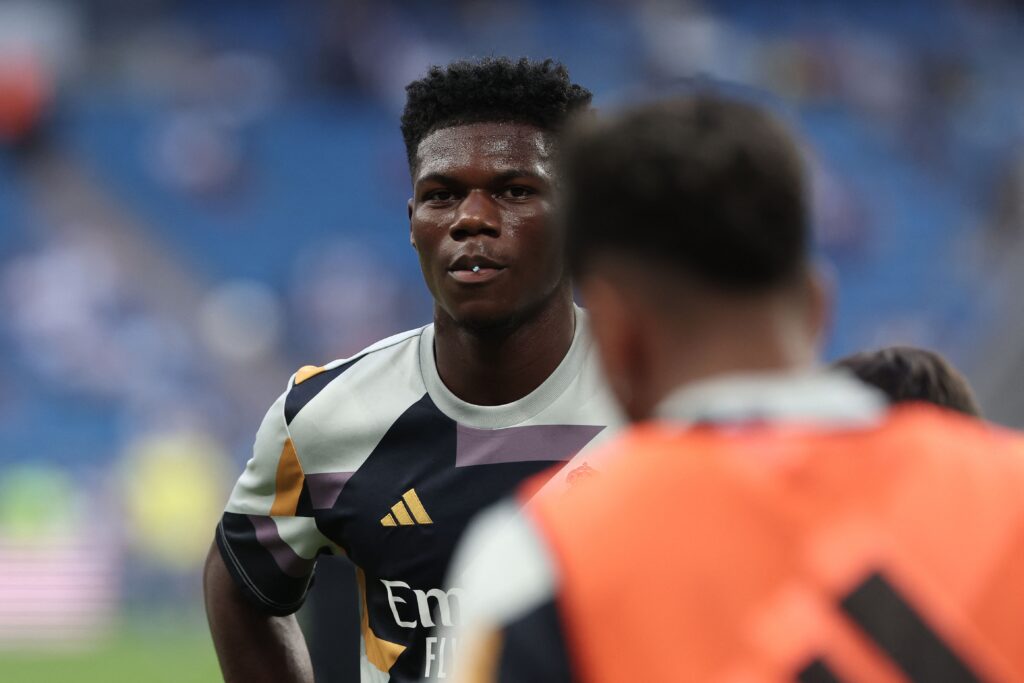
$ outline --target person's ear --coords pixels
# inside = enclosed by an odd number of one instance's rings
[[[414,198],[409,198],[407,205],[407,210],[409,222],[409,238],[411,247],[415,250],[417,249],[412,227],[412,218],[414,207]]]
[[[809,268],[805,276],[804,288],[806,292],[806,317],[807,333],[817,348],[821,345],[832,323],[833,305],[834,277],[824,268],[816,266]]]

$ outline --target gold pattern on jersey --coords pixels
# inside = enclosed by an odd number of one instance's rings
[[[404,493],[401,499],[391,507],[391,511],[380,520],[381,525],[387,527],[419,525],[428,525],[433,523],[422,502],[413,488]]]
[[[308,365],[300,368],[295,374],[294,384],[296,385],[300,384],[310,378],[324,372],[327,368],[309,365]]]
[[[270,511],[271,516],[295,516],[305,477],[291,438],[287,438],[284,443],[278,463],[275,479],[275,498]]]
[[[363,570],[357,567],[356,574],[361,603],[361,629],[363,636],[363,642],[367,659],[372,665],[386,674],[394,665],[399,656],[405,651],[407,646],[389,641],[378,637],[371,627],[369,621],[369,612],[367,604],[366,580]]]

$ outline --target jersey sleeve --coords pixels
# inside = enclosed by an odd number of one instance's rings
[[[300,504],[305,484],[304,471],[288,429],[284,411],[287,392],[270,407],[257,433],[252,457],[234,487],[216,532],[216,542],[225,564],[242,592],[265,612],[280,616],[293,613],[302,605],[312,581],[316,557],[325,552],[339,552],[338,548],[319,531],[311,510]]]

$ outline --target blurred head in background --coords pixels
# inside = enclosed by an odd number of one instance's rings
[[[894,346],[874,351],[857,353],[836,361],[834,367],[850,371],[860,379],[884,392],[892,403],[923,401],[979,418],[981,411],[972,389],[964,376],[938,353],[916,347]]]
[[[23,149],[29,146],[35,136],[40,133],[52,102],[54,85],[53,76],[42,62],[29,54],[10,53],[0,50],[0,152],[6,147]]]
[[[565,307],[572,297],[560,233],[550,228],[549,219],[553,207],[555,135],[573,114],[590,106],[591,92],[571,82],[566,67],[552,61],[487,59],[432,68],[426,77],[409,84],[402,126],[412,178],[414,196],[409,200],[410,240],[418,255],[426,283],[435,300],[435,320],[477,330],[507,329],[547,309],[555,300]]]
[[[781,124],[754,106],[710,95],[696,95],[633,109],[599,122],[586,122],[569,140],[565,151],[566,219],[571,255],[613,390],[632,419],[647,419],[658,403],[679,386],[719,375],[796,370],[814,364],[826,306],[825,297],[808,261],[810,234],[804,169],[797,143]]]

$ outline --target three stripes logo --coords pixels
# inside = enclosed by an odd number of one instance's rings
[[[434,523],[425,509],[414,488],[405,492],[400,500],[391,507],[391,511],[380,520],[381,525],[387,527],[421,525],[428,525]]]

